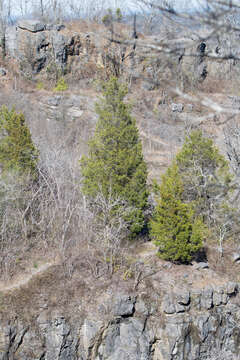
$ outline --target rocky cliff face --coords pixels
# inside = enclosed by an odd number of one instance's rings
[[[229,282],[224,286],[207,287],[190,290],[187,288],[172,292],[162,294],[153,292],[149,294],[138,292],[110,296],[107,300],[100,299],[96,300],[100,305],[95,309],[95,313],[89,312],[84,315],[79,308],[79,316],[67,319],[64,313],[59,313],[56,309],[50,313],[43,307],[37,316],[28,324],[21,322],[20,317],[8,323],[0,322],[0,359],[5,360],[11,359],[20,360],[64,360],[68,359],[89,360],[212,360],[239,360],[240,342],[240,307],[237,283]]]
[[[154,58],[154,50],[151,51],[151,58],[149,58],[149,52],[148,48],[144,50],[141,46],[118,44],[110,41],[111,35],[103,25],[93,31],[80,31],[78,27],[74,31],[69,24],[65,26],[61,24],[55,25],[42,23],[36,20],[24,20],[19,22],[17,26],[9,27],[6,32],[6,47],[7,55],[16,59],[23,74],[31,77],[44,70],[48,73],[59,71],[63,73],[71,72],[73,74],[81,69],[83,75],[90,63],[94,69],[107,69],[116,75],[123,73],[130,73],[133,77],[144,73],[144,78],[154,82],[146,81],[145,86],[148,90],[155,88],[153,84],[159,81],[158,77],[169,79],[171,72],[174,77],[180,72],[189,82],[202,81],[209,75],[218,79],[229,78],[230,74],[234,76],[240,72],[238,60],[230,60],[226,63],[221,60],[223,56],[228,56],[230,52],[239,59],[238,40],[235,34],[228,34],[220,38],[211,38],[204,42],[200,42],[186,32],[179,34],[179,39],[171,40],[164,39],[170,48],[174,48],[169,59],[165,59],[163,54],[157,52]],[[130,30],[126,28],[124,34],[118,35],[119,29],[115,29],[117,36],[129,38]],[[149,43],[153,42],[158,43],[159,39],[152,37],[145,37],[144,42]],[[202,38],[209,38],[205,32]],[[186,40],[187,48],[183,46]]]
[[[46,67],[49,72],[54,65],[60,70],[64,70],[68,62],[69,57],[79,56],[84,60],[86,56],[89,57],[93,51],[91,35],[87,33],[83,34],[78,34],[74,32],[68,32],[63,25],[49,25],[40,23],[36,21],[25,20],[20,22],[17,27],[13,27],[9,28],[6,34],[6,46],[8,55],[18,60],[21,70],[26,73],[36,74]]]
[[[9,57],[16,60],[22,73],[30,78],[44,70],[48,73],[46,74],[57,73],[63,74],[79,72],[86,75],[86,67],[92,66],[93,72],[97,69],[101,69],[110,66],[116,66],[115,71],[119,71],[119,66],[126,54],[126,48],[109,42],[108,38],[109,34],[107,29],[100,26],[98,31],[81,31],[81,22],[76,30],[61,24],[57,25],[45,24],[35,20],[25,20],[19,22],[17,26],[9,27],[6,32],[6,52]]]

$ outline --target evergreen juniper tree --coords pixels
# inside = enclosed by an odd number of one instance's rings
[[[208,237],[216,239],[219,232],[220,234],[218,241],[222,243],[223,229],[225,237],[232,236],[236,215],[236,211],[231,206],[231,195],[235,189],[232,183],[232,177],[229,171],[228,163],[215,145],[212,140],[204,136],[202,131],[197,130],[192,132],[185,140],[182,148],[177,155],[176,158],[162,179],[162,183],[159,188],[160,195],[151,224],[151,235],[159,247],[159,255],[165,259],[187,261],[191,258],[192,254],[200,248],[204,234],[208,228]]]
[[[31,136],[30,131],[25,122],[24,114],[17,113],[14,109],[10,110],[4,105],[0,110],[0,165],[3,172],[7,172],[12,170],[22,174],[27,172],[31,174],[35,174],[38,157],[38,152],[33,143]]]
[[[168,169],[166,173],[162,178],[162,182],[158,189],[160,194],[150,225],[150,234],[155,243],[159,248],[158,256],[166,260],[185,262],[189,262],[194,254],[201,249],[203,239],[206,229],[200,217],[196,217],[192,203],[183,203],[182,198],[184,188],[177,164],[174,162]]]
[[[130,229],[133,234],[141,231],[144,225],[144,217],[143,212],[146,207],[148,194],[146,182],[147,180],[147,168],[143,158],[142,147],[135,121],[131,116],[130,111],[130,106],[123,101],[127,93],[127,87],[119,83],[116,78],[111,78],[103,87],[103,99],[96,104],[96,111],[99,117],[94,136],[89,143],[89,153],[88,157],[83,157],[81,161],[81,165],[83,177],[83,192],[91,198],[95,199],[100,191],[107,198],[110,193],[117,198],[120,198],[132,208],[128,220],[131,224]]]
[[[195,201],[195,209],[197,213],[203,216],[204,222],[211,226],[216,220],[216,213],[221,206],[222,203],[227,201],[230,193],[232,176],[229,171],[229,167],[227,161],[214,144],[212,140],[205,136],[203,134],[201,130],[195,130],[186,138],[182,148],[175,158],[178,166],[181,178],[184,184],[183,195],[184,201],[188,202]]]

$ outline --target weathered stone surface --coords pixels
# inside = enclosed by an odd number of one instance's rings
[[[134,311],[135,297],[126,295],[121,295],[123,296],[120,296],[115,300],[113,308],[113,314],[116,316],[128,316],[132,315]]]
[[[58,106],[60,104],[62,97],[59,95],[54,96],[49,98],[48,99],[47,101],[48,105],[53,106]]]
[[[63,24],[46,24],[45,29],[48,31],[54,30],[59,31],[63,30],[65,27],[65,25]]]
[[[223,293],[222,298],[222,304],[225,305],[227,304],[229,300],[229,296],[225,293]]]
[[[7,73],[7,71],[3,68],[1,66],[0,71],[0,76],[5,76]]]
[[[233,107],[235,109],[240,110],[240,96],[231,96],[233,95],[227,97],[230,99],[231,103],[231,107]]]
[[[186,109],[188,112],[192,112],[194,109],[194,105],[192,104],[188,104],[186,105]]]
[[[137,300],[137,301],[135,305],[135,308],[136,312],[137,312],[143,315],[148,315],[149,313],[149,311],[145,303],[142,299],[141,299]]]
[[[196,310],[200,310],[201,306],[201,290],[197,289],[196,289],[191,292],[191,304]]]
[[[237,293],[238,289],[238,287],[237,283],[233,282],[228,282],[226,286],[226,291],[227,295],[235,295],[233,294]]]
[[[142,88],[145,90],[149,91],[154,90],[155,86],[154,82],[148,81],[144,81],[142,84]]]
[[[7,54],[18,60],[21,70],[25,75],[29,75],[37,73],[44,69],[50,74],[60,70],[64,70],[67,65],[68,57],[71,56],[79,56],[81,52],[86,58],[81,58],[82,66],[88,61],[90,60],[88,56],[90,51],[93,51],[94,47],[92,44],[92,35],[85,39],[84,35],[73,32],[65,33],[61,32],[63,25],[55,25],[48,27],[48,31],[46,31],[46,26],[34,20],[24,20],[19,22],[19,26],[17,28],[12,26],[7,29],[6,36],[6,46]],[[78,60],[76,66],[80,67]]]
[[[166,315],[160,312],[149,317],[146,311],[147,305],[142,297],[136,303],[137,312],[127,311],[130,302],[134,306],[135,299],[131,296],[125,295],[119,295],[117,302],[117,307],[122,309],[121,313],[128,313],[128,317],[117,317],[113,315],[112,319],[105,321],[85,318],[81,326],[80,321],[75,321],[70,325],[63,316],[57,314],[49,316],[48,311],[43,311],[38,317],[34,327],[21,325],[20,321],[6,324],[0,323],[0,360],[34,360],[38,359],[53,360],[120,360],[165,360],[169,359],[176,360],[238,360],[239,353],[240,325],[239,305],[230,302],[225,306],[220,304],[209,310],[202,308],[196,312],[192,306],[188,313],[178,311],[177,305],[187,310],[188,306],[179,303],[196,303],[196,298],[206,302],[205,307],[209,307],[209,300],[213,294],[223,294],[223,288],[217,287],[200,290],[192,291],[191,295],[184,291],[177,294],[170,293],[167,300],[165,293],[165,300],[171,303],[176,302],[175,313]],[[229,290],[233,291],[235,285],[231,284],[231,290],[229,284]],[[220,303],[215,297],[215,304]],[[234,292],[232,296],[238,296]]]
[[[215,288],[213,294],[213,304],[214,306],[218,306],[222,304],[224,292],[225,291],[221,288]]]
[[[66,63],[68,55],[67,50],[67,46],[66,39],[62,34],[58,33],[54,34],[53,34],[52,38],[53,44],[54,55],[56,63],[57,64],[61,66],[61,65]]]
[[[163,299],[162,306],[162,311],[163,309],[164,313],[169,314],[174,314],[176,311],[175,303],[174,302],[173,295],[171,294],[166,294]]]
[[[89,349],[93,344],[93,342],[94,338],[102,325],[102,323],[98,321],[88,320],[90,319],[85,319],[84,323],[81,329],[81,336],[84,349],[87,354]]]
[[[19,28],[30,31],[31,32],[37,32],[45,30],[45,24],[42,23],[37,20],[21,20],[20,22],[19,20],[18,26]]]
[[[39,359],[44,358],[45,352],[45,351],[42,345],[42,340],[34,330],[30,329],[27,329],[25,333],[21,340],[22,342],[18,346],[18,348],[15,353],[15,357],[13,357],[17,360],[26,359]]]
[[[45,356],[47,360],[53,360],[57,359],[62,360],[70,360],[75,352],[75,348],[73,339],[71,336],[71,330],[70,326],[66,321],[63,316],[58,316],[51,321],[47,329],[46,340],[46,352]]]
[[[202,292],[201,297],[201,308],[204,309],[208,310],[212,308],[213,304],[213,290],[210,286],[209,288],[205,288]]]
[[[69,109],[67,113],[67,114],[72,120],[78,118],[80,118],[82,116],[83,112],[83,110],[80,110],[80,109],[76,107],[73,107]]]
[[[134,360],[149,360],[150,358],[151,347],[150,344],[152,340],[147,331],[144,331],[144,322],[143,322],[136,318],[131,318],[120,322],[113,322],[106,330],[104,334],[104,340],[98,349],[98,356],[100,356],[95,359],[112,360],[127,360],[125,359]]]
[[[236,252],[232,255],[233,262],[240,262],[240,253]]]
[[[184,312],[189,308],[181,304],[177,303],[175,305],[175,309],[176,313],[180,313]]]
[[[163,297],[162,304],[162,309],[165,314],[169,314],[180,313],[184,312],[189,311],[190,307],[190,301],[191,301],[190,297],[190,293],[188,290],[184,289],[179,289],[174,293],[167,294]]]
[[[188,305],[190,302],[190,292],[186,290],[179,290],[177,294],[177,302],[182,305]]]
[[[198,264],[197,262],[194,266],[195,269],[198,270],[204,269],[208,269],[209,267],[208,263],[204,262],[199,262]]]
[[[174,103],[173,102],[171,106],[172,112],[177,112],[181,113],[182,112],[184,108],[183,104],[179,103],[178,104]]]

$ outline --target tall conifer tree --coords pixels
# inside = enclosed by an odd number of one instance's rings
[[[159,248],[159,257],[168,260],[174,261],[189,262],[194,254],[203,246],[202,242],[206,229],[200,217],[196,217],[193,205],[192,203],[183,203],[182,198],[184,187],[176,162],[174,162],[163,176],[161,185],[159,187],[159,197],[150,225],[150,234],[155,243]]]
[[[142,147],[135,121],[130,114],[130,106],[123,101],[127,93],[127,87],[119,83],[116,78],[111,78],[103,87],[103,94],[104,98],[96,104],[96,111],[99,117],[94,136],[89,143],[89,156],[82,158],[81,163],[83,178],[83,192],[91,198],[95,198],[100,191],[107,198],[110,194],[121,199],[132,208],[128,217],[132,233],[137,233],[141,231],[144,225],[144,217],[143,212],[146,207],[148,194],[146,182],[147,180],[147,168],[143,158]]]

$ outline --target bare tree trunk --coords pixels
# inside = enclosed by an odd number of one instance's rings
[[[6,33],[6,18],[4,12],[5,5],[4,0],[0,0],[0,45],[2,49],[2,57],[5,58],[6,54],[6,37],[5,39]]]
[[[40,5],[41,17],[45,16],[44,15],[43,1],[44,0],[40,0]]]

